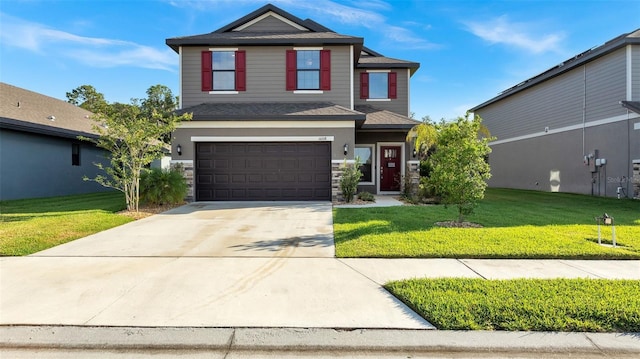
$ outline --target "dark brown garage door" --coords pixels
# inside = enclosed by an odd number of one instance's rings
[[[331,200],[331,146],[329,142],[308,142],[304,143],[196,143],[196,201],[232,200]]]

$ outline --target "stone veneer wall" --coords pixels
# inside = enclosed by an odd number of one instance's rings
[[[402,191],[406,193],[409,192],[412,196],[416,196],[418,192],[420,180],[420,161],[414,160],[410,160],[412,161],[407,161],[406,166],[406,174],[404,174],[410,178],[406,181],[403,181],[403,184],[410,184],[411,188],[407,191]]]
[[[638,199],[640,199],[640,160],[633,160],[633,173],[632,184],[633,198]]]
[[[339,201],[343,200],[341,191],[340,186],[340,180],[342,176],[343,171],[344,161],[333,160],[331,164],[331,172],[332,201]],[[347,165],[353,165],[353,161],[347,161]]]
[[[194,160],[171,160],[171,167],[174,168],[180,166],[182,166],[183,171],[183,175],[186,180],[188,188],[187,196],[185,197],[185,201],[189,202],[193,202],[195,200],[194,193]]]

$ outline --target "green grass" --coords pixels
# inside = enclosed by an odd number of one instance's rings
[[[126,208],[124,197],[120,192],[102,192],[84,195],[5,201],[0,201],[0,255],[5,255],[17,256],[30,254],[132,221],[132,219],[115,213]]]
[[[640,281],[635,280],[556,279],[550,280],[528,279],[507,280],[457,279],[418,279],[392,282],[384,286],[392,293],[439,329],[448,330],[488,330],[533,331],[629,332],[640,332]]]
[[[505,258],[625,259],[640,259],[640,200],[621,200],[570,194],[500,189],[488,189],[485,198],[467,220],[481,224],[484,228],[444,228],[435,226],[435,222],[456,219],[456,207],[432,206],[409,206],[378,208],[334,208],[334,236],[336,244],[336,256],[343,257]],[[597,245],[597,228],[594,217],[600,216],[605,212],[614,217],[618,248]],[[602,242],[611,242],[611,226],[602,226]]]

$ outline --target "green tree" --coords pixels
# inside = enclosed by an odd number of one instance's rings
[[[437,135],[436,127],[428,115],[422,118],[422,123],[415,126],[409,131],[406,137],[406,142],[413,142],[415,151],[419,154],[422,159],[436,143]]]
[[[67,101],[68,102],[82,108],[97,114],[106,112],[109,107],[109,105],[105,99],[103,94],[99,92],[91,85],[82,85],[66,93]]]
[[[168,112],[161,110],[146,111],[142,105],[146,100],[132,99],[131,104],[116,103],[109,105],[108,111],[98,112],[93,118],[95,122],[93,128],[99,135],[99,139],[81,138],[92,142],[110,153],[110,166],[105,166],[100,163],[94,164],[107,174],[99,175],[91,179],[86,177],[83,179],[94,181],[106,187],[117,189],[125,194],[127,209],[131,211],[138,211],[140,192],[140,178],[142,170],[154,160],[161,157],[166,143],[159,140],[174,131],[180,122],[191,119],[191,114],[185,114],[178,116],[173,112]]]
[[[482,125],[482,120],[478,115],[473,119],[469,119],[469,113],[464,117],[460,117],[454,122],[443,122],[435,127],[437,132],[436,149],[430,156],[431,166],[429,181],[445,205],[456,205],[458,209],[458,222],[462,222],[465,216],[471,214],[476,206],[478,201],[484,198],[484,192],[487,186],[486,182],[490,177],[490,167],[485,158],[491,151],[488,144],[493,138],[480,135],[486,131]]]

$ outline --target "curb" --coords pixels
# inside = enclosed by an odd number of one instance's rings
[[[468,353],[514,353],[518,352],[537,353],[576,353],[618,355],[640,354],[640,333],[587,333],[539,332],[459,331],[363,329],[348,330],[315,328],[209,328],[187,327],[94,327],[72,326],[0,326],[0,349],[25,349],[124,350],[204,350],[234,352],[239,351],[321,352],[326,351],[355,352],[407,352],[440,353],[445,352]]]

